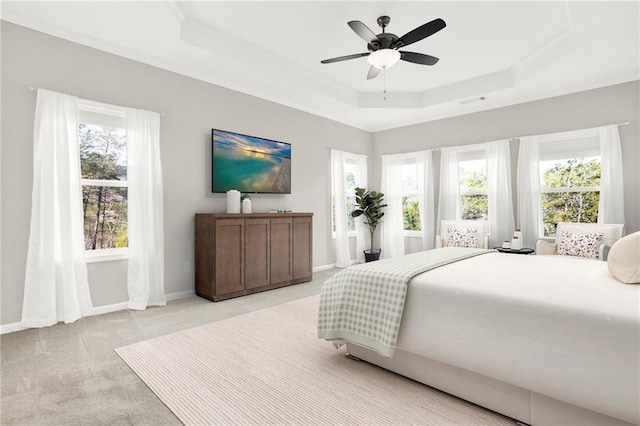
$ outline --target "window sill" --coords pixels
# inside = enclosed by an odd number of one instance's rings
[[[128,248],[121,248],[119,249],[90,250],[85,251],[85,255],[86,263],[93,263],[113,261],[128,260],[129,258],[129,253]]]
[[[423,238],[422,231],[404,231],[404,237],[407,238]]]

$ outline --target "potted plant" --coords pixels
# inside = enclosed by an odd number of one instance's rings
[[[363,215],[365,219],[364,223],[368,228],[370,233],[371,239],[370,249],[364,251],[366,262],[378,260],[382,249],[373,249],[373,243],[374,233],[385,213],[381,210],[388,205],[383,203],[384,194],[376,191],[367,191],[366,189],[357,187],[355,190],[357,208],[350,215],[355,218]]]
[[[242,213],[246,214],[250,214],[252,211],[251,198],[249,194],[241,194],[241,199]]]

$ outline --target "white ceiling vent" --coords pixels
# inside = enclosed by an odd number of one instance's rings
[[[481,97],[476,97],[470,98],[460,101],[460,104],[467,105],[465,104],[473,103],[477,102],[484,101],[487,99],[485,96],[479,96]]]

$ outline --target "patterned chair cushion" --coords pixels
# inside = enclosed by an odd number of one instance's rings
[[[447,227],[448,239],[447,247],[457,247],[478,248],[478,229],[468,228],[463,228]]]
[[[566,231],[562,231],[560,240],[557,246],[557,254],[590,258],[598,258],[600,245],[603,237],[603,233],[581,233]]]

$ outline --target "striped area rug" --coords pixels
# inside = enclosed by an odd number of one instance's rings
[[[335,350],[331,344],[316,337],[318,295],[208,324],[181,332],[152,339],[116,349],[119,355],[185,425],[235,424],[248,425],[374,425],[408,424],[437,426],[462,425],[515,425],[512,420],[367,363],[350,360],[344,356],[344,350]]]

